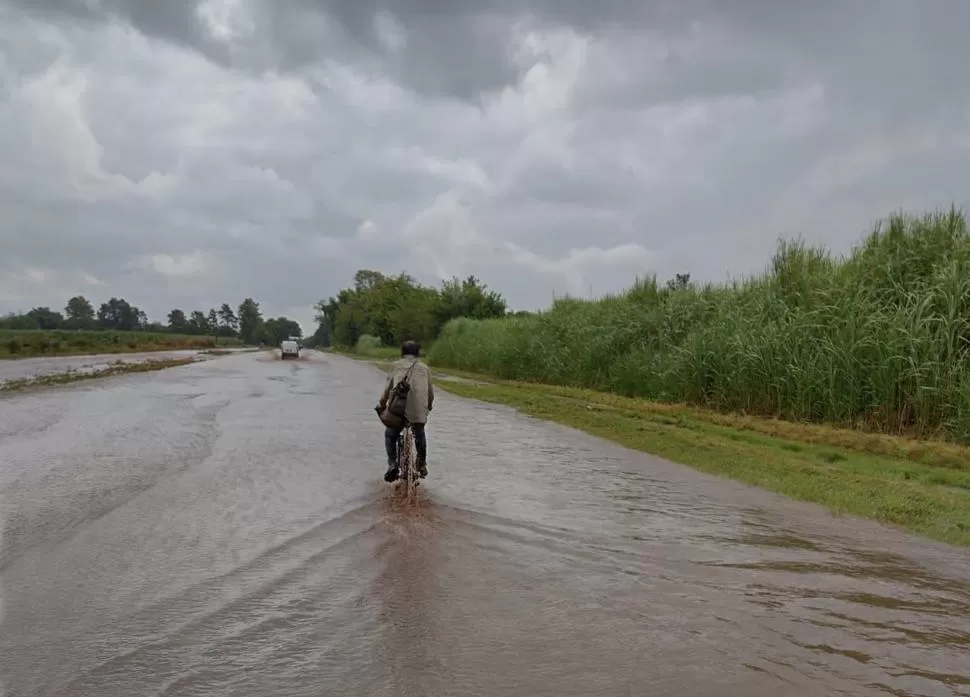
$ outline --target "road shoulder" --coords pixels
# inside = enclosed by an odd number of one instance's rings
[[[72,370],[25,378],[21,378],[0,382],[0,394],[4,393],[21,392],[26,390],[57,386],[127,374],[136,373],[154,372],[170,368],[193,364],[200,360],[195,357],[162,359],[128,363],[121,361],[114,363],[103,369],[90,371]]]

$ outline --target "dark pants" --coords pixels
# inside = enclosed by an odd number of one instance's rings
[[[410,425],[414,436],[414,440],[418,458],[418,463],[426,463],[427,453],[427,444],[425,430],[425,424],[419,424],[415,423]],[[397,462],[397,440],[403,429],[396,429],[388,427],[385,430],[385,447],[389,464]]]

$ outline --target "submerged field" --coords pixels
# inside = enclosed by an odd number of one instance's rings
[[[213,348],[217,346],[230,346],[241,345],[237,339],[207,336],[170,334],[165,333],[101,331],[68,331],[6,330],[0,328],[0,359],[7,359],[44,356],[127,353],[134,352]]]
[[[502,378],[593,389],[660,402],[686,404],[713,410],[832,425],[875,432],[970,442],[970,238],[964,214],[951,211],[923,216],[895,216],[874,231],[845,259],[797,242],[782,243],[762,275],[725,284],[659,286],[654,280],[640,282],[623,294],[596,301],[561,299],[548,311],[525,317],[480,321],[461,319],[447,324],[435,343],[429,359],[437,366],[478,372]]]

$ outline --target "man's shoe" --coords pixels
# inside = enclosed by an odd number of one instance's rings
[[[417,471],[420,478],[426,478],[428,474],[427,463],[424,461],[419,460],[417,463]]]
[[[399,477],[399,470],[396,463],[389,463],[386,471],[384,477],[384,481],[390,483],[396,481]]]

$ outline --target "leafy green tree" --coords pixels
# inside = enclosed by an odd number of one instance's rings
[[[44,330],[55,330],[63,327],[65,320],[63,315],[59,312],[54,311],[47,307],[36,307],[27,312],[27,317],[36,322],[37,328]]]
[[[319,325],[326,324],[332,334],[340,304],[337,298],[331,297],[327,301],[321,300],[316,303],[314,307],[316,311],[314,319]]]
[[[79,295],[69,299],[65,308],[66,321],[65,323],[68,328],[77,329],[90,329],[94,327],[96,315],[94,307],[88,299],[83,296]]]
[[[333,342],[331,329],[329,325],[326,321],[319,322],[313,335],[307,339],[305,345],[309,347],[322,348],[327,348],[331,346]]]
[[[438,331],[450,320],[460,317],[466,317],[476,319],[490,319],[504,316],[507,312],[507,306],[501,295],[489,289],[473,275],[460,282],[458,278],[444,282],[439,292],[435,309],[435,316]]]
[[[354,278],[354,289],[359,293],[365,294],[376,289],[382,283],[388,278],[380,272],[371,270],[361,269],[356,272]]]
[[[219,323],[218,314],[215,309],[210,309],[207,315],[207,322],[208,332],[216,336],[219,332]]]
[[[264,334],[268,342],[276,347],[284,340],[290,337],[302,337],[302,329],[298,322],[285,317],[279,317],[266,320],[263,327]]]
[[[187,333],[190,329],[190,325],[183,310],[175,308],[169,313],[167,318],[169,330],[179,333]]]
[[[102,304],[97,313],[98,324],[103,328],[120,331],[132,331],[141,327],[147,318],[143,312],[123,299],[113,297],[107,302]]]
[[[23,313],[10,313],[0,322],[0,326],[6,329],[17,330],[36,330],[40,328],[36,319]]]
[[[187,323],[187,330],[190,334],[203,335],[210,333],[210,328],[208,319],[206,313],[200,310],[192,311]]]
[[[508,307],[501,295],[490,290],[473,275],[461,282],[457,278],[444,284],[440,290],[423,286],[407,274],[388,276],[377,271],[362,269],[355,274],[352,287],[340,291],[337,295],[315,305],[318,330],[335,344],[354,347],[362,335],[377,336],[384,345],[396,345],[409,338],[425,342],[432,341],[448,321],[457,317],[484,319],[505,316]]]
[[[224,303],[218,311],[219,325],[224,335],[229,336],[235,335],[238,324],[238,320],[232,308],[228,303]]]
[[[238,324],[240,337],[244,343],[253,344],[259,341],[263,323],[263,317],[258,303],[251,298],[246,298],[240,305],[238,309]]]
[[[306,345],[316,347],[325,348],[330,347],[333,343],[333,323],[332,318],[335,313],[335,309],[330,305],[335,300],[331,297],[329,301],[318,301],[313,308],[316,310],[314,319],[318,326],[314,333],[307,341]]]

